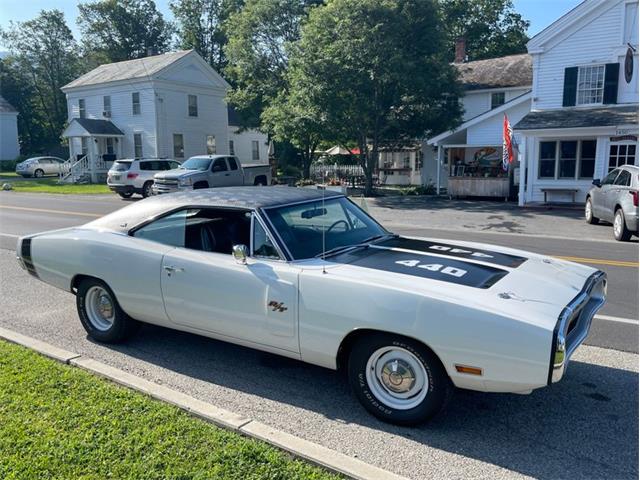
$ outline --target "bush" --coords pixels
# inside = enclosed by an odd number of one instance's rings
[[[0,172],[15,172],[16,164],[23,160],[1,160],[0,163]]]
[[[415,186],[403,188],[400,189],[400,195],[407,196],[430,195],[436,194],[436,190],[433,184],[429,184],[425,185]]]
[[[314,185],[317,183],[314,180],[310,179],[301,179],[296,182],[296,186],[299,187]]]

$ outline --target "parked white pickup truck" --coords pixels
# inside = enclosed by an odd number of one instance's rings
[[[192,157],[183,163],[179,168],[158,173],[154,177],[153,193],[158,194],[169,193],[179,191],[206,188],[250,185],[259,186],[266,186],[271,184],[271,173],[269,164],[241,164],[237,157],[225,155],[202,155]]]

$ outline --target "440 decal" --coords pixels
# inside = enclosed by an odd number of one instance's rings
[[[407,267],[415,268],[419,268],[430,271],[437,272],[444,274],[449,275],[456,277],[462,277],[468,273],[467,270],[435,263],[421,263],[420,260],[400,260],[395,262],[396,264],[403,265]]]

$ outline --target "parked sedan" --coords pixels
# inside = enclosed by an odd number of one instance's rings
[[[98,342],[121,342],[133,334],[141,321],[232,342],[333,369],[345,369],[355,395],[368,411],[385,421],[401,424],[421,423],[441,411],[454,386],[478,391],[527,393],[561,380],[572,354],[587,336],[593,316],[605,302],[606,274],[589,267],[511,248],[456,241],[403,237],[392,234],[340,193],[282,187],[227,187],[154,196],[82,226],[22,237],[18,243],[18,261],[34,277],[76,295],[77,313],[86,332]],[[231,364],[211,368],[233,368]]]
[[[153,194],[154,176],[157,173],[172,170],[180,167],[180,163],[173,160],[148,158],[150,159],[123,159],[114,161],[113,165],[109,170],[107,176],[107,184],[111,191],[115,192],[123,198],[130,198],[135,192],[145,198]]]
[[[593,181],[593,186],[587,196],[585,206],[585,218],[588,224],[597,224],[601,220],[613,223],[614,238],[618,241],[628,241],[634,235],[638,236],[638,196],[639,170],[637,166],[627,165],[612,170],[601,182],[598,178]]]
[[[16,165],[16,173],[24,177],[35,177],[40,178],[46,175],[60,175],[62,164],[66,161],[58,157],[48,156],[43,156],[41,157],[33,157],[21,162]]]

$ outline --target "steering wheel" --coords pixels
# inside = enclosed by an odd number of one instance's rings
[[[343,219],[339,220],[338,220],[331,225],[326,231],[326,233],[329,233],[333,228],[342,223],[344,223],[345,227],[345,231],[350,230],[349,225],[347,221]]]

